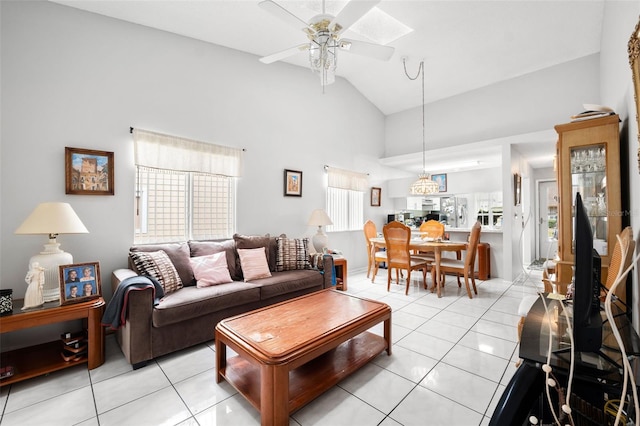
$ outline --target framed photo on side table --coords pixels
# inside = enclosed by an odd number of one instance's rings
[[[98,261],[97,262],[84,263],[63,265],[59,266],[60,288],[60,297],[61,305],[80,302],[100,297],[101,293],[100,270]]]
[[[284,196],[296,196],[301,197],[302,193],[302,171],[298,171],[285,169],[284,172]]]
[[[65,194],[94,195],[114,195],[114,153],[112,152],[65,147]]]
[[[370,202],[371,206],[380,206],[381,204],[381,188],[376,187],[372,187],[371,190],[371,200]]]

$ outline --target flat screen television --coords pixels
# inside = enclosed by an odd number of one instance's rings
[[[601,349],[602,337],[602,321],[600,311],[600,292],[601,260],[599,254],[593,248],[593,236],[592,227],[587,212],[584,207],[580,193],[577,193],[575,204],[575,222],[574,226],[575,246],[573,304],[573,322],[574,350],[578,352],[597,352]]]

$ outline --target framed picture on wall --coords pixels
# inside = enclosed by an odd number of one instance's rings
[[[114,153],[112,152],[65,147],[65,184],[66,194],[95,195],[114,195]]]
[[[517,206],[521,204],[521,177],[518,173],[514,173],[514,206]]]
[[[447,192],[447,175],[445,174],[435,174],[431,175],[432,180],[436,182],[438,184],[439,188],[439,192]]]
[[[301,197],[302,193],[302,171],[298,171],[285,169],[284,174],[284,196],[296,196]]]
[[[372,187],[371,190],[371,200],[370,202],[371,206],[380,206],[381,204],[381,188],[376,187]]]
[[[84,263],[63,265],[59,266],[60,288],[60,300],[62,305],[80,302],[100,297],[101,293],[100,270],[98,261],[89,263]]]

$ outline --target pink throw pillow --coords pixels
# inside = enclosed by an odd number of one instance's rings
[[[240,259],[241,267],[245,282],[255,279],[271,277],[272,276],[270,272],[266,256],[266,250],[264,246],[259,248],[251,249],[237,249]]]
[[[190,258],[190,263],[196,279],[196,284],[198,288],[201,288],[226,283],[232,282],[227,263],[225,251],[213,254],[204,256]]]

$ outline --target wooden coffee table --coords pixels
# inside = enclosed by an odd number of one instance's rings
[[[327,289],[220,321],[216,327],[215,334],[217,377],[218,383],[225,379],[260,412],[262,425],[289,425],[289,415],[314,399],[385,350],[391,356],[391,308],[384,303],[360,298],[331,289]],[[369,328],[384,321],[384,337],[368,332]],[[239,355],[227,360],[226,347],[228,347]]]

